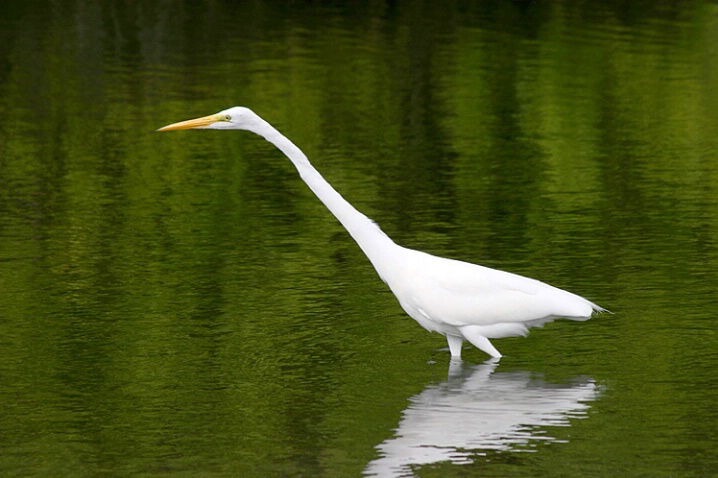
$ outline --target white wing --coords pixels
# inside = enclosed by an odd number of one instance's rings
[[[594,310],[601,310],[598,306],[579,296],[536,280],[510,273],[460,261],[442,258],[415,251],[411,263],[403,276],[405,302],[431,320],[457,327],[469,325],[491,325],[499,323],[519,323],[528,326],[537,326],[558,317],[580,320],[588,319]]]

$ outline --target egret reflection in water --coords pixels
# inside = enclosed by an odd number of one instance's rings
[[[458,362],[452,362],[447,381],[438,385],[433,385],[410,399],[411,404],[405,411],[393,438],[388,439],[376,447],[380,457],[369,463],[364,472],[365,476],[398,477],[413,476],[412,467],[443,462],[462,464],[473,462],[474,457],[493,451],[530,451],[531,441],[560,441],[546,433],[545,427],[558,426],[569,426],[569,419],[585,418],[590,402],[598,398],[598,388],[593,380],[585,377],[576,379],[570,384],[551,384],[534,377],[528,372],[494,372],[498,364],[498,359],[492,359],[480,365],[465,368]]]

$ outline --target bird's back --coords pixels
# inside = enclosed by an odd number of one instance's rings
[[[433,320],[457,327],[468,325],[491,325],[499,323],[521,323],[531,326],[539,325],[558,317],[580,320],[588,320],[594,310],[603,310],[589,301],[577,295],[530,278],[457,260],[447,259],[416,251],[406,250],[412,252],[395,286],[389,281],[390,286],[401,302]]]

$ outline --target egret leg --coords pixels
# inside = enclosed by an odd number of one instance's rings
[[[481,350],[493,357],[499,358],[503,356],[500,353],[485,336],[481,335],[479,327],[471,326],[465,326],[460,329],[465,339]]]
[[[461,353],[463,338],[459,336],[447,334],[446,336],[450,351],[453,358],[461,358]]]

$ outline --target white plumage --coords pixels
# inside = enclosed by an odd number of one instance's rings
[[[252,111],[243,107],[234,107],[216,114],[163,127],[160,131],[188,129],[232,129],[247,130],[262,136],[283,152],[297,168],[301,178],[342,224],[368,257],[381,278],[390,288],[407,314],[426,329],[446,336],[452,357],[460,358],[462,341],[466,340],[493,357],[502,357],[488,339],[527,335],[529,327],[540,326],[557,318],[576,320],[588,320],[594,311],[600,312],[605,310],[584,298],[533,279],[461,261],[443,258],[402,247],[394,243],[375,223],[351,206],[314,168],[300,149]]]

